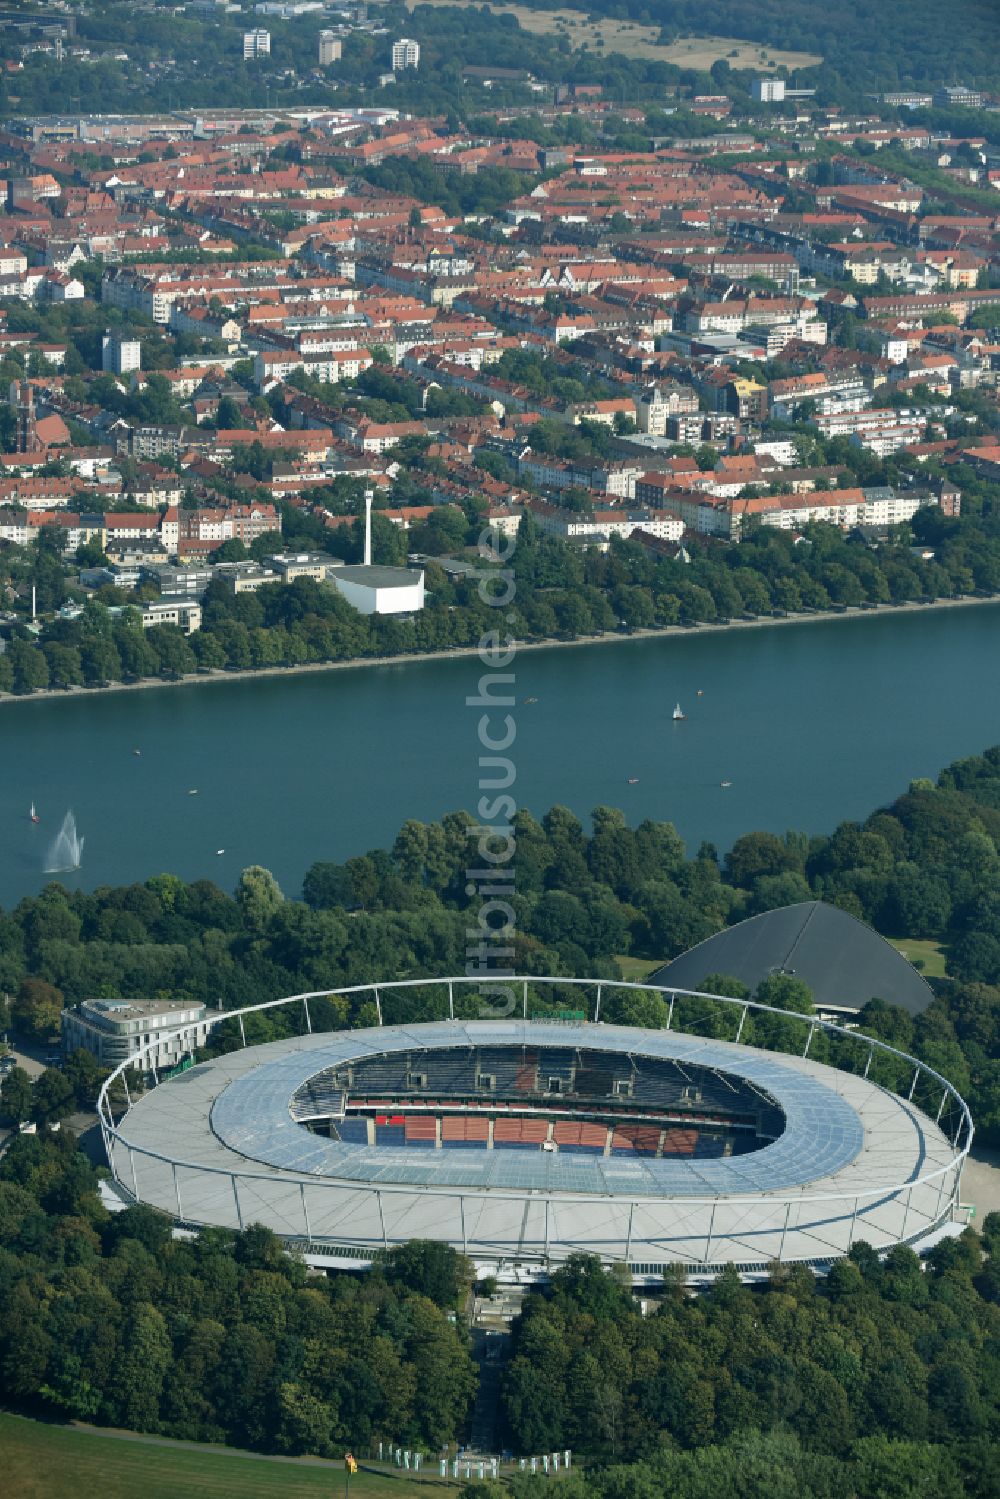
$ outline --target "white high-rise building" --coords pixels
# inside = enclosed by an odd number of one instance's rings
[[[324,30],[319,32],[318,45],[318,60],[320,66],[326,66],[340,60],[342,55],[342,42],[331,30]]]
[[[752,88],[752,97],[756,102],[767,103],[773,103],[782,102],[786,96],[786,80],[778,78],[758,78],[753,81]]]
[[[102,371],[119,375],[139,370],[141,366],[141,344],[138,339],[125,337],[118,333],[109,331],[102,336]]]
[[[270,55],[271,45],[271,37],[270,32],[264,29],[256,28],[243,34],[243,60],[254,60],[261,57]]]
[[[409,68],[417,69],[419,67],[420,51],[419,45],[415,40],[403,38],[394,43],[392,49],[392,66],[394,73]]]

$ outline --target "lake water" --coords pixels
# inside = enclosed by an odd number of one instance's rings
[[[633,823],[646,816],[673,821],[692,848],[707,838],[723,849],[748,829],[825,831],[892,799],[913,779],[1000,741],[1000,694],[997,677],[1000,604],[936,610],[522,653],[516,660],[516,799],[537,814],[560,802],[583,817],[599,803],[623,807]],[[264,863],[292,895],[315,860],[336,860],[389,844],[403,821],[475,806],[478,795],[477,710],[464,705],[482,670],[473,658],[401,665],[0,706],[0,904],[7,906],[44,885],[46,854],[69,807],[86,842],[80,872],[60,878],[91,888],[171,871],[187,879],[208,876],[230,890],[246,864]],[[670,721],[676,700],[689,716],[681,724]],[[36,827],[27,816],[33,800],[42,820]]]

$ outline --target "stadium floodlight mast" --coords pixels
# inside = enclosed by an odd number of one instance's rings
[[[188,1226],[243,1226],[259,1220],[313,1256],[364,1260],[412,1237],[439,1237],[484,1262],[541,1273],[581,1247],[631,1265],[634,1277],[659,1275],[670,1262],[705,1276],[729,1261],[754,1274],[775,1260],[824,1267],[865,1238],[880,1250],[902,1242],[919,1244],[947,1229],[960,1207],[961,1174],[974,1135],[969,1109],[952,1085],[934,1069],[884,1042],[811,1014],[779,1010],[756,1002],[636,982],[517,974],[521,1017],[467,1021],[455,1018],[457,995],[475,993],[483,981],[467,975],[372,982],[294,995],[218,1015],[212,1024],[237,1023],[237,1049],[185,1073],[181,1087],[151,1070],[151,1054],[163,1037],[140,1048],[111,1074],[99,1092],[98,1113],[111,1172],[126,1198],[154,1205]],[[346,1168],[347,1146],[310,1132],[289,1109],[295,1085],[366,1055],[529,1044],[697,1067],[783,1108],[787,1135],[820,1141],[831,1120],[820,1117],[812,1135],[800,1121],[831,1108],[848,1128],[839,1163],[829,1156],[827,1175],[772,1176],[755,1153],[689,1163],[644,1157],[624,1163],[611,1157],[612,1134],[603,1160],[528,1152],[496,1162],[492,1152],[412,1152],[413,1166],[388,1151],[378,1162],[375,1146],[354,1147],[354,1167]],[[601,1004],[618,991],[660,995],[668,1004],[669,1031],[620,1027],[601,1020]],[[367,1031],[316,1032],[310,1000],[374,998],[379,1024]],[[248,1045],[244,1016],[281,1009],[300,1015],[298,1036],[260,1046]],[[742,1045],[748,1017],[770,1017],[786,1023],[786,1051]],[[697,1000],[719,1027],[725,1013],[730,1041],[707,1037],[686,1021],[685,1000]],[[559,992],[571,994],[579,1023],[530,1014],[532,993],[550,1010]],[[256,1129],[257,1144],[230,1140],[242,1095]],[[784,1085],[816,1089],[804,1112],[784,1109],[780,1094]],[[840,1068],[811,1059],[820,1034],[835,1040],[842,1055]],[[408,997],[420,1015],[439,1013],[439,1021],[384,1025],[383,1000],[390,1016],[404,1014]],[[154,1086],[137,1098],[127,1084],[132,1068],[148,1072]],[[877,1058],[895,1075],[890,1086],[869,1076]],[[170,1034],[193,1051],[195,1030],[189,1024]],[[783,1134],[762,1147],[778,1163]],[[615,1098],[601,1100],[601,1113],[615,1114]]]

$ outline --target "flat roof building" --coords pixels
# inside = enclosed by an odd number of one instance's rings
[[[60,1018],[63,1054],[86,1048],[104,1066],[115,1067],[145,1046],[152,1045],[153,1049],[145,1066],[151,1065],[157,1069],[172,1066],[205,1041],[210,1024],[218,1019],[217,1015],[208,1020],[205,1005],[186,1000],[93,999],[81,1002],[77,1007],[64,1009]],[[173,1034],[182,1026],[190,1027],[180,1035]]]
[[[418,69],[420,56],[420,48],[418,43],[412,39],[402,38],[394,43],[392,49],[392,67],[395,73],[409,68]]]
[[[243,33],[243,60],[251,60],[270,55],[271,45],[271,36],[269,30],[258,28]]]
[[[309,578],[319,581],[325,581],[330,571],[334,569],[339,571],[341,566],[338,559],[324,553],[280,553],[267,559],[267,567],[275,572],[281,582],[290,583],[300,578]]]
[[[141,343],[139,339],[125,336],[116,331],[109,331],[102,336],[102,371],[120,375],[141,370]]]
[[[958,107],[965,108],[982,108],[984,100],[983,94],[978,90],[961,85],[950,86],[944,85],[935,91],[932,101],[934,108],[945,109]]]
[[[179,628],[186,634],[191,634],[202,627],[202,605],[196,600],[177,597],[142,603],[142,626],[146,629],[161,625],[170,625]]]
[[[318,61],[320,66],[327,66],[341,59],[342,53],[342,42],[332,30],[321,30],[318,39]]]
[[[331,576],[331,580],[346,601],[363,614],[413,614],[425,607],[424,572],[404,568],[360,565],[340,567]]]
[[[262,587],[276,584],[283,581],[279,573],[266,568],[254,561],[241,561],[241,562],[217,564],[213,569],[214,576],[220,579],[236,594],[256,591]]]

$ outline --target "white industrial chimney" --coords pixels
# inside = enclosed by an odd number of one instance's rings
[[[366,567],[370,567],[372,563],[371,522],[371,514],[374,495],[373,490],[366,490],[365,495],[365,529],[363,562]]]

